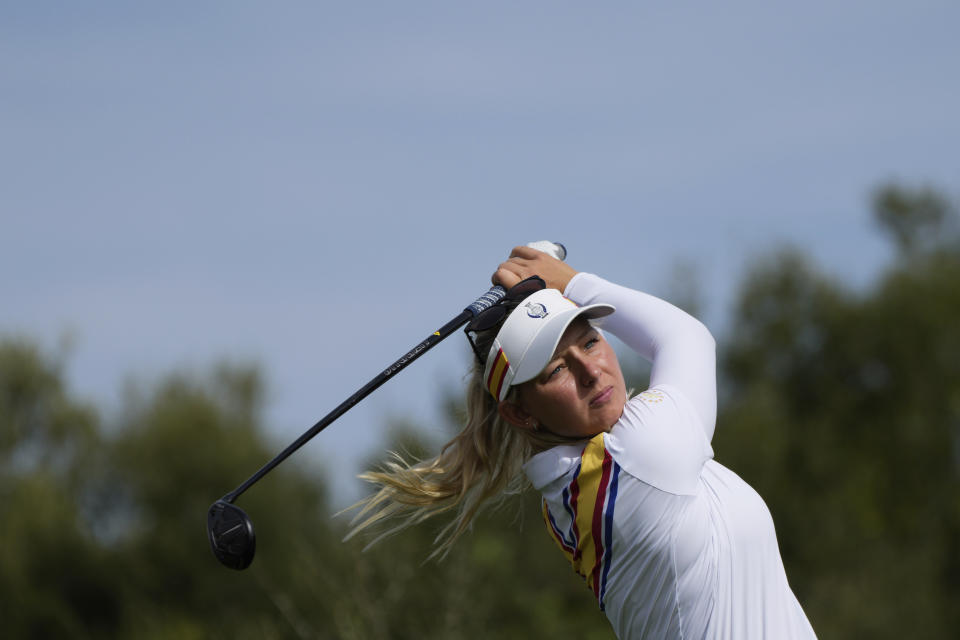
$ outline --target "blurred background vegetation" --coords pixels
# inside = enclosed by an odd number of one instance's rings
[[[222,364],[206,375],[174,373],[154,385],[129,388],[121,412],[110,416],[79,398],[65,385],[64,356],[24,337],[0,337],[0,634],[5,638],[574,638],[611,638],[609,627],[581,581],[571,572],[541,527],[537,496],[530,491],[487,513],[443,562],[424,562],[440,523],[426,524],[363,552],[363,540],[342,543],[347,518],[334,518],[322,473],[294,457],[265,479],[241,501],[258,527],[258,558],[245,573],[224,569],[212,557],[205,536],[206,507],[275,454],[263,422],[264,383],[255,365]],[[728,335],[719,337],[721,405],[714,445],[717,459],[751,482],[771,507],[790,581],[821,638],[949,638],[960,628],[960,259],[956,203],[935,189],[886,185],[873,193],[874,220],[896,249],[896,257],[866,290],[849,290],[841,280],[824,273],[798,248],[781,248],[758,258],[741,284]],[[386,449],[429,447],[409,424]],[[458,397],[446,397],[451,433],[457,428]]]

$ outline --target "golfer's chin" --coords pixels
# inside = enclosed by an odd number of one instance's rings
[[[595,423],[600,427],[597,432],[609,432],[622,416],[626,401],[626,390],[613,386],[601,392],[591,404],[590,407]]]

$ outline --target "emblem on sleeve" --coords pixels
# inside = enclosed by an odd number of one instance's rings
[[[639,394],[640,399],[648,403],[660,403],[664,401],[665,396],[662,391],[649,389]]]

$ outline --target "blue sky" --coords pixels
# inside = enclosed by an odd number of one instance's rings
[[[696,267],[710,325],[723,332],[735,287],[752,257],[788,241],[805,249],[827,270],[855,286],[868,284],[890,255],[868,216],[868,192],[886,179],[958,190],[960,6],[953,2],[733,3],[694,4],[527,2],[271,3],[0,3],[0,300],[0,333],[32,335],[51,347],[65,334],[74,337],[67,371],[75,391],[107,407],[116,407],[126,377],[149,380],[177,367],[204,369],[221,357],[260,361],[269,380],[268,422],[278,450],[486,289],[489,275],[513,245],[543,238],[564,241],[574,266],[663,296],[678,262]],[[355,491],[356,463],[382,448],[383,426],[391,416],[432,421],[437,388],[460,384],[469,351],[460,337],[444,342],[299,452],[304,461],[326,461],[344,492]],[[226,491],[243,479],[224,479]]]

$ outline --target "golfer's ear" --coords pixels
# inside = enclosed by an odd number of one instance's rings
[[[514,426],[523,429],[534,429],[536,424],[531,415],[526,412],[517,404],[508,400],[503,400],[498,405],[498,411],[500,416],[509,423]]]

